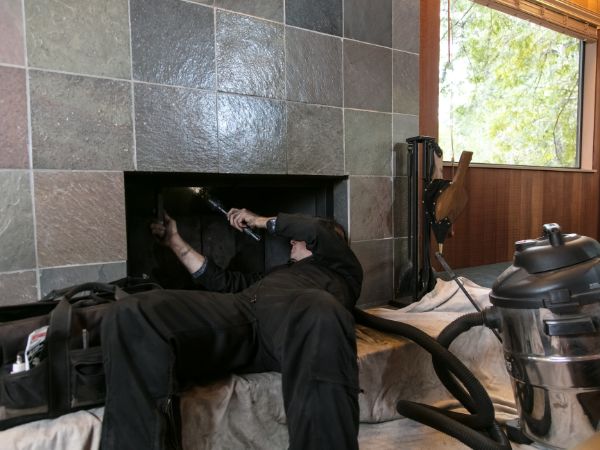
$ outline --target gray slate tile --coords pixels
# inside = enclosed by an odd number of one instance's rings
[[[344,45],[344,95],[345,107],[387,112],[391,112],[392,104],[391,100],[392,90],[392,50],[371,45],[345,40]]]
[[[342,106],[343,100],[342,65],[342,40],[338,38],[289,27],[286,30],[286,74],[287,98],[291,100],[309,103],[336,106]]]
[[[394,107],[394,112],[415,115],[419,115],[419,56],[409,53],[394,51],[393,65],[394,65],[393,97]]]
[[[344,0],[344,37],[388,47],[392,47],[392,0]]]
[[[335,35],[342,36],[343,28],[343,0],[286,0],[285,8],[286,14],[286,23],[293,26]]]
[[[372,306],[386,304],[393,300],[393,239],[385,239],[371,241],[353,242],[351,246],[363,268],[364,276],[361,293],[357,304],[361,306]]]
[[[40,287],[42,297],[53,290],[67,287],[87,282],[110,282],[125,277],[127,273],[126,262],[116,262],[114,263],[96,264],[43,269],[40,272]]]
[[[391,176],[392,146],[392,115],[387,113],[381,113],[350,110],[345,110],[345,137],[346,169],[350,175],[370,175]]]
[[[394,237],[407,237],[409,233],[409,226],[408,222],[409,218],[408,183],[408,177],[394,177],[393,181],[394,193]]]
[[[215,85],[214,12],[212,8],[177,0],[131,0],[132,53],[133,57],[133,75],[135,80],[205,89],[213,89]]]
[[[343,226],[348,236],[350,232],[349,223],[349,185],[349,180],[346,178],[335,183],[333,195],[334,199],[334,203],[333,207],[334,211],[334,217],[337,222]]]
[[[414,295],[410,290],[410,286],[412,275],[412,265],[409,256],[409,239],[407,238],[394,239],[394,295],[396,299]]]
[[[27,99],[26,84],[26,74],[25,69],[6,67],[0,67],[0,168],[29,168],[29,160],[27,144],[28,138]]]
[[[284,139],[286,106],[284,102],[274,100],[227,94],[218,94],[217,100],[218,104],[219,159],[219,172],[228,173],[245,173],[280,174],[286,172],[286,159]]]
[[[342,109],[287,102],[287,147],[288,173],[293,174],[326,175],[342,175],[344,170],[343,133],[343,116]]]
[[[28,62],[30,66],[77,73],[129,79],[131,75],[128,0],[108,0],[83,2],[78,0],[37,0],[25,2],[25,8],[27,28],[27,41]]]
[[[14,271],[35,268],[36,263],[34,241],[34,225],[29,173],[25,171],[0,171],[0,221],[0,272]]]
[[[38,260],[39,267],[47,267],[126,260],[126,246],[124,188],[123,173],[113,172],[90,172],[86,171],[72,172],[40,171],[34,173],[35,199]]]
[[[393,117],[393,131],[394,153],[394,176],[404,176],[408,175],[407,148],[406,139],[420,135],[419,134],[419,117],[414,115],[394,114]]]
[[[37,296],[37,276],[35,271],[26,271],[22,272],[17,272],[0,274],[0,306],[16,305],[33,302],[38,300]]]
[[[34,168],[55,169],[74,169],[127,170],[133,168],[133,131],[131,113],[131,84],[126,82],[30,70],[31,113],[33,161]]]
[[[393,48],[415,53],[419,53],[420,37],[420,0],[392,0],[393,4]]]
[[[0,2],[0,63],[12,64],[22,66],[25,64],[25,55],[23,26],[22,3],[18,0],[4,0]]]
[[[215,6],[221,8],[271,20],[279,22],[283,22],[283,0],[215,0]]]
[[[392,218],[393,214],[392,201],[392,177],[372,177],[350,176],[350,203],[351,237],[352,241],[371,240],[392,237]]]
[[[216,108],[216,95],[213,93],[176,87],[150,85],[135,83],[136,141],[137,170],[157,171],[208,172],[218,172],[218,154]]]
[[[256,19],[241,15],[217,11],[217,57],[218,91],[229,92],[275,98],[284,98],[285,83],[284,76],[284,26]]]

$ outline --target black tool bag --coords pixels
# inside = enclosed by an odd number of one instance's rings
[[[160,288],[157,284],[144,279],[125,278],[111,283],[87,283],[51,292],[39,302],[0,308],[0,359],[2,363],[0,370],[0,430],[31,421],[46,418],[53,418],[69,412],[103,404],[105,395],[105,381],[100,336],[100,329],[102,318],[114,302],[130,294]],[[24,352],[30,333],[48,325],[42,353],[36,365],[25,371],[11,373],[18,354]]]

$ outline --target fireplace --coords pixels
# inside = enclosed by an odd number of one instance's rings
[[[286,4],[282,0],[253,2],[179,1],[147,0],[137,1],[107,0],[103,2],[70,2],[70,26],[46,18],[63,16],[64,5],[55,1],[40,6],[39,2],[6,2],[9,14],[0,13],[0,53],[0,117],[0,190],[0,301],[2,305],[35,301],[53,289],[93,280],[110,281],[131,273],[154,273],[157,266],[140,266],[137,262],[160,252],[148,238],[148,227],[155,201],[154,182],[146,185],[140,173],[140,200],[133,200],[129,186],[126,222],[124,177],[132,183],[132,171],[154,172],[171,187],[230,184],[241,193],[215,192],[227,206],[247,206],[263,212],[295,206],[296,198],[269,176],[277,174],[301,188],[318,185],[327,178],[313,180],[305,175],[333,177],[334,216],[348,225],[352,247],[365,271],[360,306],[384,304],[400,295],[394,281],[406,263],[408,235],[405,223],[407,174],[403,158],[392,159],[393,144],[419,134],[419,1],[358,2],[342,15],[343,1],[321,0],[325,8],[273,9],[265,4]],[[168,171],[224,174],[183,183],[179,173],[167,178],[159,173]],[[166,192],[166,207],[179,221],[180,228],[193,227],[171,204]],[[264,180],[226,178],[230,174],[264,174]],[[111,29],[86,26],[93,16]],[[138,230],[134,229],[133,209],[140,208]],[[271,265],[268,244],[261,264]],[[222,240],[201,243],[209,251]],[[234,233],[230,238],[239,244],[242,237]],[[220,217],[214,216],[214,224],[223,224]],[[275,187],[260,191],[259,184]],[[238,259],[220,261],[236,265]],[[202,211],[192,217],[207,217]]]
[[[274,176],[127,172],[125,178],[127,252],[127,273],[131,276],[149,276],[167,289],[187,289],[193,287],[190,276],[171,251],[158,243],[150,233],[149,224],[156,219],[161,208],[177,221],[178,230],[182,237],[196,249],[222,267],[247,272],[267,272],[275,266],[286,263],[289,257],[289,242],[282,238],[268,235],[259,231],[260,242],[230,227],[223,214],[213,209],[206,200],[206,194],[220,202],[227,211],[230,207],[247,208],[265,216],[275,215],[279,212],[296,213],[326,217],[335,217],[345,226],[348,218],[344,216],[343,206],[347,201],[344,189],[335,189],[343,184],[346,177]]]

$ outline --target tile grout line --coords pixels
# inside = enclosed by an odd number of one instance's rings
[[[284,82],[284,92],[283,99],[285,103],[284,116],[284,122],[282,131],[284,135],[284,145],[286,161],[285,166],[285,173],[289,175],[289,160],[288,131],[288,106],[287,101],[288,97],[287,86],[287,37],[286,14],[286,0],[282,0],[283,10],[283,46],[284,58],[283,62]]]
[[[125,171],[121,169],[82,169],[60,168],[28,168],[20,169],[4,168],[0,168],[0,173],[9,171],[12,172],[28,171],[35,170],[36,173],[59,173],[63,172],[76,173],[84,172],[87,173],[121,173]],[[179,173],[181,172],[173,171],[173,173]]]
[[[392,114],[391,121],[391,149],[390,159],[392,178],[392,191],[391,210],[392,224],[392,236],[395,237],[396,231],[396,223],[395,219],[396,215],[395,201],[397,193],[396,190],[397,184],[394,177],[398,175],[396,170],[397,164],[396,157],[399,156],[394,153],[394,110],[395,106],[394,101],[394,53],[392,49],[391,62],[391,110]],[[396,299],[396,259],[395,242],[392,242],[392,300]],[[396,2],[392,1],[391,22],[391,45],[393,50],[394,44],[394,34],[395,24],[394,15]]]
[[[10,63],[0,62],[0,67],[4,67],[20,69],[25,69],[27,68],[26,65],[12,64]]]
[[[87,77],[97,79],[114,81],[119,82],[130,82],[132,79],[125,78],[109,77],[111,76],[93,74],[85,73],[73,72],[62,70],[50,68],[37,67],[33,66],[28,66],[28,69],[35,71],[53,73],[74,76]]]
[[[391,201],[392,231],[392,236],[395,236],[395,212],[396,184],[393,177],[397,175],[395,168],[395,155],[393,150],[394,146],[394,118],[393,114],[395,105],[394,104],[394,54],[392,50],[391,61],[391,111],[392,115],[391,120],[391,137],[390,160],[392,179],[392,197]],[[393,41],[394,34],[394,6],[395,2],[392,2],[391,29],[392,37],[391,35],[392,46],[393,48],[394,40]],[[395,266],[394,253],[393,251],[392,258],[392,269],[394,270]]]
[[[345,52],[344,53],[345,47],[344,33],[345,25],[345,0],[342,0],[342,21],[341,40],[342,54],[341,63],[342,81],[341,79],[342,87],[342,109],[343,131],[343,155],[344,159],[343,164],[344,164],[343,171],[346,175],[347,171],[346,150],[346,126],[345,115],[346,111],[345,96],[345,62],[344,58]],[[351,216],[351,178],[349,174],[346,191],[346,199],[347,231],[348,241],[351,242],[352,225]]]
[[[115,264],[126,264],[128,260],[116,260],[114,261],[106,261],[86,263],[73,264],[69,264],[53,266],[41,267],[39,269],[40,272],[46,270],[57,269],[74,268],[91,266],[95,266]],[[9,275],[25,273],[30,272],[36,272],[37,269],[33,268],[26,269],[22,269],[16,270],[4,271],[0,273],[2,275]]]
[[[21,0],[21,5],[23,32],[23,47],[25,68],[26,84],[27,121],[27,130],[28,140],[27,144],[29,163],[29,170],[28,170],[31,201],[33,229],[33,238],[35,262],[36,286],[37,294],[37,298],[41,299],[41,285],[39,263],[39,256],[37,232],[36,201],[35,203],[35,184],[34,179],[33,158],[32,127],[32,115],[30,76],[27,46],[26,20],[25,5],[25,0]]]
[[[402,238],[397,238],[392,236],[388,236],[386,237],[380,237],[372,239],[367,239],[353,240],[352,242],[353,244],[358,243],[368,243],[372,242],[389,241],[394,241],[397,239],[404,239]]]
[[[342,80],[341,78],[342,90],[342,109],[343,131],[343,172],[346,173],[346,161],[346,130],[345,113],[346,109],[345,100],[345,77],[344,46],[344,38],[345,16],[345,1],[342,1],[342,27],[341,48],[342,46],[341,64]],[[349,225],[350,223],[350,219],[348,216],[347,220]],[[349,204],[347,209],[349,215]],[[348,229],[348,234],[350,232]],[[347,227],[350,228],[350,225]]]
[[[221,164],[221,156],[220,133],[219,118],[218,95],[218,83],[217,42],[217,9],[213,2],[213,25],[214,59],[214,71],[215,75],[214,80],[214,91],[215,103],[214,107],[215,111],[216,139],[217,159],[217,163],[216,172],[220,174]]]
[[[110,261],[92,262],[88,263],[68,264],[44,267],[40,270],[63,269],[83,267],[100,266],[104,266],[112,264],[126,264],[128,259],[120,260]]]
[[[128,1],[128,13],[129,35],[130,68],[130,75],[131,109],[132,130],[133,160],[133,170],[137,172],[138,169],[137,154],[136,121],[135,118],[135,86],[133,74],[133,56],[132,33],[131,6],[131,2]]]
[[[228,9],[218,6],[213,2],[213,4],[204,4],[198,3],[194,1],[188,0],[179,0],[187,3],[206,8],[211,8],[215,11],[221,11],[230,14],[234,14],[243,16],[271,23],[281,25],[285,23],[283,23],[276,20],[266,18],[239,11]]]
[[[243,93],[224,91],[219,91],[215,88],[211,89],[205,89],[186,86],[151,82],[141,80],[113,78],[109,77],[92,75],[86,74],[33,67],[26,68],[38,72],[55,73],[65,75],[76,76],[107,80],[118,82],[123,82],[137,84],[143,84],[151,86],[155,86],[176,89],[182,89],[214,94],[215,92],[221,94],[242,96],[262,99],[295,103],[311,106],[351,110],[383,114],[397,114],[407,116],[418,117],[418,114],[402,113],[394,113],[390,111],[384,111],[356,108],[326,104],[312,103],[293,100],[282,98],[268,97],[257,95]],[[19,66],[13,66],[16,68],[24,68]]]

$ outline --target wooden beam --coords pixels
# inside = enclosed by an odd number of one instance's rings
[[[420,78],[419,89],[420,93],[419,112],[419,133],[422,135],[438,137],[438,100],[439,78],[439,58],[440,22],[439,18],[440,12],[440,4],[439,0],[421,0],[420,5]]]

